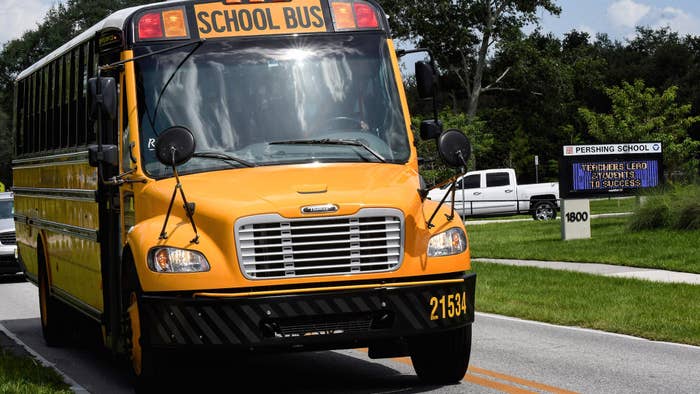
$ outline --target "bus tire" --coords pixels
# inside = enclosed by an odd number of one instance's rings
[[[38,286],[40,309],[40,318],[43,338],[48,347],[55,347],[63,345],[67,341],[68,331],[65,325],[66,307],[57,300],[51,295],[49,281],[48,268],[41,243],[39,244],[38,261],[39,286]]]
[[[467,326],[445,332],[417,337],[409,341],[411,359],[415,370],[418,376],[423,382],[431,384],[451,384],[459,382],[463,379],[468,368],[471,349],[472,326]]]
[[[138,392],[149,392],[153,387],[157,372],[156,368],[157,364],[155,357],[154,351],[141,343],[141,316],[142,310],[139,306],[139,299],[141,295],[141,289],[133,263],[126,265],[126,281],[124,289],[124,293],[126,297],[125,308],[126,331],[126,348],[134,389]]]

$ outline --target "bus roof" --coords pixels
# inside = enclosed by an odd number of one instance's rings
[[[41,59],[20,73],[15,80],[21,80],[47,64],[78,46],[92,37],[98,32],[106,29],[113,28],[121,30],[123,29],[127,19],[137,11],[143,8],[176,2],[182,2],[182,0],[171,0],[158,3],[154,3],[132,7],[116,11],[105,18]]]
[[[192,0],[166,0],[156,3],[146,4],[116,11],[55,50],[24,70],[17,76],[16,81],[22,80],[33,73],[92,38],[98,32],[109,29],[114,29],[123,30],[128,19],[140,10],[146,8],[156,7],[165,5],[169,6],[180,3],[192,3]],[[378,5],[376,0],[363,0],[371,3],[376,7],[381,10],[381,6]],[[198,2],[208,2],[205,0],[201,0]],[[251,3],[257,3],[261,0],[257,1]],[[212,2],[216,0],[208,0]]]

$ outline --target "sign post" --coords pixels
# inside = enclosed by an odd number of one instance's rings
[[[591,238],[590,216],[590,204],[588,199],[570,199],[568,200],[562,200],[561,204],[562,236],[562,240],[583,239],[587,239]]]
[[[640,190],[659,186],[662,180],[661,176],[663,172],[662,144],[658,142],[635,143],[592,145],[572,145],[564,146],[560,163],[560,197],[562,201],[562,239],[575,239],[587,234],[586,238],[590,238],[590,210],[588,197],[634,195]],[[581,201],[585,198],[585,205]],[[582,230],[581,226],[588,226]]]

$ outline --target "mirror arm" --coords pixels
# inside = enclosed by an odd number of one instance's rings
[[[139,183],[147,183],[147,180],[143,178],[139,179],[125,179],[126,176],[133,174],[137,169],[133,168],[129,170],[115,176],[114,176],[108,180],[104,180],[103,183],[104,184],[112,186],[120,186],[124,184]]]
[[[455,199],[457,178],[456,177],[451,187],[451,211],[450,215],[446,215],[446,217],[448,221],[452,221],[454,219],[455,215]]]
[[[442,206],[443,206],[449,194],[452,196],[452,215],[450,216],[445,215],[450,222],[454,219],[454,199],[456,184],[460,176],[461,175],[457,175],[451,180],[451,184],[450,189],[443,197],[428,221],[426,224],[428,229],[434,228],[433,220]]]
[[[168,238],[166,230],[167,225],[178,190],[179,190],[184,203],[184,208],[192,226],[195,236],[189,243],[199,244],[199,237],[198,231],[194,219],[195,204],[187,201],[175,164],[175,155],[176,151],[175,148],[171,148],[173,173],[176,180],[176,184],[171,198],[165,220],[160,234],[159,239],[164,240]]]

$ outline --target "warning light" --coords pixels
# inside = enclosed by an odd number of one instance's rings
[[[187,29],[185,19],[184,11],[181,9],[176,9],[174,10],[162,11],[165,33],[166,38],[178,38],[187,37]]]
[[[331,3],[335,30],[348,30],[371,29],[379,28],[379,21],[375,8],[370,4],[366,2],[357,0],[352,0],[348,1],[334,1]]]
[[[186,15],[183,8],[171,8],[166,10],[146,13],[138,18],[138,40],[168,39],[189,38]]]
[[[157,12],[144,14],[139,20],[138,25],[138,31],[139,39],[150,39],[163,38],[163,31],[161,21],[161,14]]]
[[[333,2],[332,5],[334,22],[336,30],[341,30],[352,29],[356,28],[356,26],[351,4],[343,2]]]
[[[357,2],[353,4],[357,21],[357,28],[378,28],[379,26],[378,20],[374,9],[372,6],[366,3]]]

